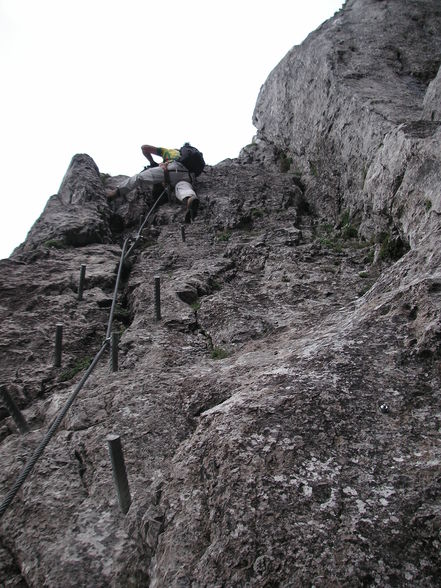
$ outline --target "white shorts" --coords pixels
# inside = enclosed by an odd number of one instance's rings
[[[119,186],[118,185],[121,195],[125,195],[135,188],[139,185],[142,187],[149,187],[158,184],[164,183],[165,179],[164,171],[160,166],[152,168],[148,168],[136,175],[129,178]],[[170,184],[173,187],[182,181],[189,186],[192,191],[191,185],[188,180],[190,180],[190,175],[187,169],[179,162],[173,161],[168,166]],[[177,193],[176,191],[177,198],[180,199]]]
[[[196,194],[193,189],[192,185],[188,181],[182,180],[176,184],[175,189],[175,194],[177,199],[182,202],[185,198],[196,196]]]

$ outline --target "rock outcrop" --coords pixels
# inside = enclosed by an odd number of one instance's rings
[[[424,98],[424,118],[431,121],[441,121],[441,69],[440,69],[435,79],[430,83]]]
[[[50,197],[43,213],[31,229],[25,241],[14,253],[29,251],[34,251],[38,245],[57,247],[79,246],[94,243],[103,243],[112,241],[109,229],[109,211],[103,186],[96,163],[87,155],[81,154],[74,157],[63,180],[58,193]]]
[[[229,586],[252,587],[275,586],[439,586],[441,574],[441,395],[441,254],[439,246],[441,204],[439,90],[441,9],[436,1],[348,0],[343,9],[285,57],[263,86],[255,109],[256,140],[236,158],[206,169],[196,184],[202,207],[196,221],[181,232],[183,212],[177,202],[162,202],[123,268],[112,329],[120,334],[119,370],[111,373],[107,359],[100,361],[35,467],[0,521],[0,584],[7,586]],[[89,155],[75,155],[58,194],[52,197],[23,245],[1,262],[1,381],[23,412],[31,431],[21,436],[5,409],[0,408],[1,497],[5,497],[107,336],[107,326],[123,240],[134,234],[157,195],[136,191],[108,205],[104,190],[120,181],[101,174]],[[113,485],[106,439],[111,432],[122,436],[132,502],[126,516],[120,511]],[[64,323],[62,367],[53,367],[55,323]],[[154,277],[161,277],[161,320],[155,320]],[[77,299],[80,264],[88,266],[83,300]]]
[[[425,176],[420,171],[427,159],[439,167],[440,116],[439,110],[439,78],[435,80],[441,61],[441,7],[438,1],[404,2],[397,0],[349,0],[338,14],[309,36],[300,47],[294,47],[273,71],[261,89],[253,118],[260,139],[275,144],[301,173],[307,187],[308,200],[316,205],[316,213],[336,220],[347,208],[360,223],[362,234],[369,237],[387,230],[397,231],[404,238],[416,237],[416,232],[427,233],[419,214],[412,228],[406,226],[415,209],[413,201],[401,211],[402,182],[409,176]],[[433,137],[434,150],[427,153],[429,143],[425,137]],[[389,211],[396,201],[398,210]]]

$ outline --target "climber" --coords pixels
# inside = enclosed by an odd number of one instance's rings
[[[144,156],[149,160],[150,166],[145,168],[140,173],[133,176],[124,182],[115,189],[107,192],[107,198],[112,199],[119,195],[124,196],[138,186],[152,186],[160,184],[171,186],[175,191],[176,198],[186,206],[185,222],[189,223],[196,217],[199,206],[199,200],[193,188],[192,177],[200,174],[205,164],[202,155],[198,150],[202,162],[195,166],[185,154],[187,151],[196,152],[187,142],[181,149],[169,149],[147,145],[142,145],[141,149]],[[154,161],[153,155],[161,157],[163,161],[159,164]]]

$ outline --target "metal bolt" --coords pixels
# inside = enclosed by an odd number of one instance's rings
[[[23,415],[17,406],[7,390],[6,386],[2,385],[0,388],[0,394],[7,409],[14,421],[21,434],[27,433],[29,431],[29,427]]]
[[[124,459],[120,436],[115,434],[107,436],[107,438],[112,467],[113,477],[118,497],[119,504],[122,511],[125,515],[128,511],[131,503],[131,499]]]
[[[389,408],[388,404],[384,403],[383,402],[380,406],[380,410],[384,413],[388,413],[389,412]]]
[[[83,293],[85,278],[86,270],[86,266],[85,264],[81,264],[80,271],[80,275],[78,291],[78,296],[77,298],[80,302],[83,298]]]
[[[117,372],[118,370],[118,352],[119,334],[116,332],[112,332],[111,347],[111,360],[112,372]]]
[[[56,324],[55,347],[55,351],[54,366],[56,367],[60,367],[61,365],[62,347],[63,329],[63,325],[59,323],[57,324]]]
[[[160,287],[160,279],[159,275],[154,277],[154,281],[155,305],[155,319],[158,321],[162,320],[161,319],[161,308]]]

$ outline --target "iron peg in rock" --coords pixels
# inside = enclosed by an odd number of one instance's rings
[[[119,341],[119,334],[116,332],[112,332],[111,345],[111,366],[112,372],[117,372],[118,370],[118,357],[119,347],[118,349]]]
[[[185,226],[183,225],[181,225],[181,231],[182,241],[184,242],[186,241]]]
[[[20,433],[23,434],[29,432],[29,427],[23,415],[10,395],[5,385],[0,385],[0,395],[7,409],[14,421]]]
[[[160,321],[161,319],[161,308],[160,287],[160,277],[155,275],[154,280],[154,288],[155,310],[155,317],[156,321]]]
[[[54,367],[61,367],[62,348],[63,330],[63,325],[59,323],[56,324],[55,344],[55,348]]]
[[[77,298],[80,302],[83,298],[83,294],[85,279],[86,270],[86,266],[85,264],[81,264],[80,270],[80,274],[78,291],[78,295]]]
[[[121,439],[119,435],[112,434],[107,436],[107,439],[111,461],[114,482],[116,489],[121,510],[125,515],[128,511],[131,503],[131,498],[127,476],[123,452],[122,448]]]

